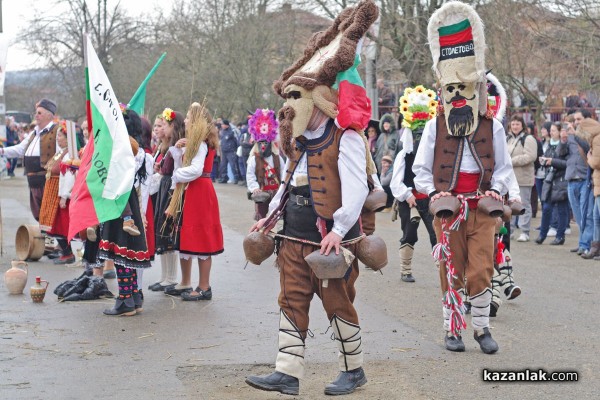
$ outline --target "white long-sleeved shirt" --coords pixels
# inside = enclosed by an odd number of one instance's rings
[[[145,166],[147,177],[143,183],[135,185],[140,187],[141,201],[141,211],[145,214],[147,209],[149,200],[151,195],[151,188],[153,168],[153,157],[140,148],[136,157],[136,166],[138,169],[141,167],[141,163],[145,160]],[[138,167],[138,163],[140,164]]]
[[[334,212],[333,217],[334,222],[332,231],[343,238],[358,220],[361,210],[369,191],[367,183],[366,164],[366,157],[364,141],[358,133],[352,130],[346,130],[341,137],[339,149],[338,166],[341,184],[342,206]],[[290,185],[295,186],[296,178],[303,175],[307,177],[307,156],[305,152],[301,157],[291,179]],[[285,188],[283,183],[269,205],[269,215],[278,207]],[[326,122],[314,131],[305,131],[303,136],[310,140],[320,138],[324,133],[326,126]],[[288,159],[285,170],[290,168],[290,160]]]
[[[75,172],[71,168],[67,168],[64,174],[61,172],[59,178],[59,184],[58,197],[66,199],[70,199],[72,190],[75,182]],[[67,151],[62,160],[62,163],[66,163],[71,160],[69,155]]]
[[[40,142],[41,132],[46,129],[50,129],[54,123],[52,121],[47,125],[41,129],[37,126],[35,128],[22,142],[17,145],[9,147],[3,149],[3,154],[8,158],[19,158],[25,156],[40,156]],[[36,135],[31,140],[31,145],[28,146],[31,135]],[[60,151],[60,147],[56,143],[56,152]]]
[[[413,171],[416,175],[414,181],[417,190],[422,193],[430,194],[436,190],[434,184],[432,168],[433,167],[434,153],[436,138],[436,119],[431,119],[425,126],[413,165]],[[508,191],[506,184],[512,171],[512,163],[507,149],[504,129],[500,122],[495,119],[493,119],[493,129],[494,169],[491,180],[491,189],[503,194]],[[460,167],[460,172],[473,173],[481,173],[465,139],[464,144],[464,149]]]
[[[170,150],[175,162],[175,169],[172,176],[173,188],[176,183],[185,183],[193,181],[198,178],[203,174],[204,162],[208,152],[208,147],[206,143],[202,141],[197,153],[192,160],[190,165],[186,167],[181,167],[182,163],[182,159],[185,149],[183,150],[172,147]]]
[[[390,187],[393,195],[398,201],[403,202],[412,196],[412,187],[407,187],[404,182],[406,167],[405,156],[413,152],[413,139],[412,130],[406,127],[402,136],[402,142],[403,144],[402,149],[396,156],[393,166],[393,172]]]
[[[256,160],[254,155],[250,154],[248,158],[247,164],[246,177],[247,187],[248,191],[252,192],[255,190],[260,188],[256,175]],[[265,159],[268,165],[272,168],[274,168],[273,154]],[[285,177],[285,168],[280,168],[280,183]],[[280,155],[276,155],[279,157],[280,166],[284,166],[285,162]]]

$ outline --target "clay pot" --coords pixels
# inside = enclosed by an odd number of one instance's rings
[[[352,253],[347,250],[343,251],[336,255],[333,249],[328,255],[320,254],[320,250],[316,250],[304,258],[319,280],[343,278],[355,257]]]
[[[443,196],[432,202],[430,202],[429,209],[431,214],[439,218],[449,218],[456,214],[460,209],[460,202],[457,197],[453,196]]]
[[[384,191],[371,191],[368,195],[363,206],[367,209],[371,211],[380,211],[386,207],[387,201],[387,193]]]
[[[495,218],[497,217],[501,217],[504,213],[503,205],[502,201],[493,198],[489,196],[485,196],[480,199],[479,200],[477,205],[479,210],[488,215]]]
[[[361,262],[368,268],[377,271],[388,265],[387,247],[384,241],[379,237],[371,235],[366,237],[359,242],[356,247],[356,255]]]
[[[259,265],[273,254],[275,247],[275,242],[271,237],[259,232],[253,232],[246,236],[243,242],[243,248],[247,260],[255,265]]]
[[[31,298],[34,303],[39,303],[43,302],[49,282],[45,280],[41,280],[40,276],[36,276],[36,280],[34,285],[30,289],[30,294]],[[43,283],[47,284],[44,286],[42,286],[42,282]]]
[[[522,215],[524,214],[526,210],[522,203],[520,202],[514,201],[510,206],[512,213],[513,216]]]
[[[28,265],[22,261],[12,261],[12,265],[10,269],[5,272],[4,277],[5,284],[10,294],[16,294],[14,295],[22,294],[24,289],[26,285],[28,275],[27,268]]]
[[[45,248],[45,238],[40,230],[39,225],[22,225],[17,229],[15,244],[16,255],[19,261],[23,261],[28,260],[37,261],[43,256]]]

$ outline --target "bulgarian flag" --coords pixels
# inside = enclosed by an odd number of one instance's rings
[[[356,131],[361,131],[365,129],[369,122],[371,117],[371,102],[367,96],[366,91],[361,78],[358,72],[357,68],[360,63],[360,50],[362,46],[362,39],[358,44],[354,63],[351,68],[337,74],[336,81],[334,88],[338,90],[338,114],[336,121],[339,127],[343,129],[352,129]]]
[[[119,218],[127,203],[134,183],[135,161],[131,147],[127,130],[117,98],[88,36],[85,34],[84,45],[88,120],[91,133],[83,154],[80,166],[72,192],[69,210],[70,218],[68,240],[72,239],[79,231],[99,223]]]

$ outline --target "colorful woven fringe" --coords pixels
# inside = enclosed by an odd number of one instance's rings
[[[467,201],[462,195],[457,196],[461,204],[459,212],[452,220],[442,219],[441,224],[441,235],[439,243],[434,246],[432,253],[433,257],[440,262],[444,261],[446,266],[447,274],[448,289],[444,295],[442,300],[444,306],[451,310],[450,321],[450,331],[453,335],[458,336],[461,330],[466,328],[466,322],[464,317],[465,309],[462,297],[453,287],[453,280],[457,279],[453,261],[453,253],[450,246],[449,235],[450,230],[455,231],[459,229],[461,223],[467,220],[469,212]]]

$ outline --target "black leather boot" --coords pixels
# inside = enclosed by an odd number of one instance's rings
[[[479,335],[476,331],[474,334],[475,339],[479,344],[482,351],[487,354],[492,354],[498,351],[499,347],[498,345],[492,337],[488,327],[483,329],[483,334]]]
[[[136,314],[135,305],[133,298],[129,298],[124,300],[117,299],[115,305],[112,309],[105,309],[103,313],[106,315],[132,316]]]
[[[335,380],[329,384],[326,385],[324,392],[327,395],[340,395],[349,394],[355,391],[355,389],[367,383],[367,379],[362,366],[352,371],[341,371]]]
[[[248,376],[245,381],[249,385],[260,390],[271,391],[277,391],[283,394],[294,395],[299,395],[299,382],[298,378],[276,371],[270,374],[258,376]]]
[[[461,336],[446,335],[444,339],[445,344],[445,348],[450,351],[457,352],[464,352],[465,350],[465,346]]]
[[[490,308],[489,317],[496,317],[498,309],[499,309],[499,305],[493,301],[490,304]]]

